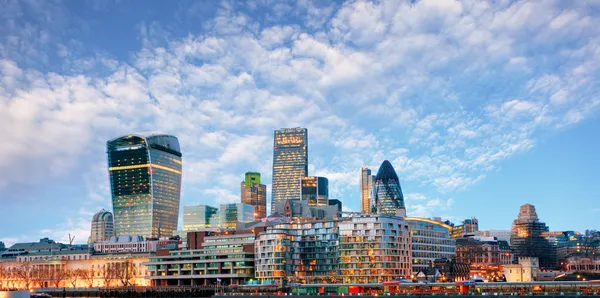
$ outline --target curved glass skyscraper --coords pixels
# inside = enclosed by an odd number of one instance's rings
[[[182,157],[178,140],[175,136],[154,133],[128,135],[116,138],[107,142],[108,165],[114,213],[114,225],[115,235],[140,235],[147,237],[171,236],[177,228],[180,201]]]
[[[371,206],[371,214],[379,214],[396,215],[397,209],[405,209],[403,195],[398,177],[393,167],[389,161],[385,160],[380,167],[373,183],[373,192]]]

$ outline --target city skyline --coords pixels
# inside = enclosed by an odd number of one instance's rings
[[[106,141],[118,136],[143,131],[165,131],[180,138],[183,157],[181,206],[197,204],[216,205],[239,202],[240,182],[247,171],[260,172],[267,189],[267,207],[271,201],[273,131],[283,127],[306,127],[310,134],[308,175],[329,178],[329,199],[340,199],[345,210],[360,211],[359,177],[362,166],[376,171],[383,160],[390,160],[400,179],[408,216],[439,217],[456,222],[476,216],[482,229],[509,229],[520,205],[531,203],[551,230],[583,230],[600,225],[596,168],[600,167],[596,129],[600,127],[598,69],[598,12],[583,3],[529,2],[468,4],[460,2],[347,2],[317,3],[308,1],[281,5],[216,2],[205,3],[182,2],[175,5],[127,3],[121,4],[76,5],[72,3],[9,2],[0,29],[0,121],[5,141],[0,148],[0,201],[4,211],[0,219],[1,240],[8,244],[48,237],[65,243],[70,232],[78,243],[87,242],[92,216],[103,208],[112,211],[110,186],[106,158]],[[567,201],[574,211],[567,213],[556,203]]]

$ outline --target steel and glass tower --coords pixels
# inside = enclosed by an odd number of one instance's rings
[[[240,184],[241,202],[249,205],[253,206],[255,212],[254,216],[256,220],[259,220],[266,217],[266,185],[259,183],[261,182],[260,177],[261,177],[260,173],[252,172],[247,172],[245,175],[245,180]]]
[[[370,212],[370,205],[372,193],[373,183],[373,177],[369,168],[363,167],[361,168],[360,183],[361,205],[361,210],[367,214],[371,213]]]
[[[189,206],[183,206],[183,231],[191,231],[208,228],[219,227],[210,221],[212,220],[218,212],[218,208],[206,205],[193,205]]]
[[[393,167],[389,161],[385,160],[380,167],[378,172],[373,182],[374,185],[373,190],[373,195],[371,205],[371,214],[379,214],[396,215],[399,209],[405,210],[403,195],[398,177]]]
[[[271,213],[275,213],[275,206],[280,202],[284,200],[301,200],[301,178],[307,176],[308,170],[308,133],[306,128],[284,128],[274,131],[273,171]]]
[[[141,235],[145,237],[151,237],[170,236],[177,229],[180,201],[182,157],[178,140],[175,136],[156,133],[142,133],[123,136],[114,139],[107,142],[108,165],[114,213],[114,223],[115,235]]]
[[[328,187],[328,179],[324,177],[309,176],[301,178],[301,196],[302,200],[308,201],[308,206],[314,207],[317,206],[329,206]]]

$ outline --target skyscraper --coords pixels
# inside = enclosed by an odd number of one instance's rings
[[[314,207],[317,206],[329,206],[328,187],[328,179],[324,177],[308,176],[301,178],[301,199],[308,201],[308,206]]]
[[[260,177],[261,177],[260,173],[252,172],[247,172],[245,175],[245,180],[241,183],[240,187],[241,191],[241,202],[250,205],[254,207],[256,220],[258,220],[266,217],[266,185],[259,183],[261,182]]]
[[[91,231],[88,243],[92,243],[108,241],[112,235],[113,237],[114,231],[113,214],[110,212],[103,209],[95,214],[92,219],[91,226]]]
[[[217,227],[214,221],[210,220],[215,217],[218,212],[218,209],[214,207],[206,205],[194,205],[190,206],[183,206],[183,231],[192,231],[200,229]]]
[[[515,257],[535,257],[539,258],[539,265],[543,268],[554,268],[556,265],[556,252],[550,242],[544,237],[542,233],[550,231],[544,222],[540,222],[534,206],[529,204],[525,204],[520,207],[520,211],[518,217],[513,223],[511,231],[511,247]]]
[[[114,226],[116,235],[141,235],[145,237],[171,236],[173,232],[177,229],[180,201],[182,157],[178,140],[175,136],[156,133],[143,133],[122,136],[107,142],[108,165],[114,213]]]
[[[371,214],[379,214],[396,215],[399,210],[405,214],[405,208],[403,196],[399,180],[397,175],[393,167],[389,161],[385,160],[380,167],[374,181],[373,196],[371,206]]]
[[[282,128],[274,132],[274,143],[273,164],[271,213],[274,213],[275,207],[279,201],[288,200],[301,200],[301,178],[308,175],[308,133],[306,128]]]
[[[220,228],[235,229],[238,222],[243,223],[254,222],[254,208],[250,205],[242,203],[232,204],[221,204],[219,212]]]
[[[370,212],[370,204],[372,195],[373,181],[373,177],[369,168],[363,167],[361,168],[360,183],[361,205],[361,210],[367,214],[371,213]]]

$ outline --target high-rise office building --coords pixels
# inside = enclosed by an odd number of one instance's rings
[[[301,177],[301,199],[308,201],[308,205],[312,207],[319,206],[329,206],[328,185],[328,179],[324,177],[311,176]]]
[[[361,209],[364,213],[369,214],[370,212],[370,204],[372,196],[373,182],[373,177],[369,168],[363,167],[362,169],[361,167],[360,184],[361,205]]]
[[[253,206],[255,211],[255,219],[258,220],[266,217],[266,185],[261,184],[261,177],[260,173],[252,172],[247,172],[245,175],[245,180],[241,183],[240,187],[241,191],[241,202],[249,205]]]
[[[402,212],[402,216],[405,216],[405,208],[403,196],[399,180],[397,175],[393,167],[389,161],[385,160],[380,167],[373,183],[373,196],[371,204],[371,214],[378,214],[397,215],[398,211]]]
[[[518,217],[513,223],[511,231],[511,247],[515,257],[537,257],[539,260],[539,266],[543,268],[554,268],[556,265],[556,251],[552,245],[543,235],[544,231],[548,233],[549,229],[544,222],[540,222],[534,205],[526,204],[520,207],[520,211]]]
[[[273,170],[272,181],[272,190],[271,213],[275,213],[275,207],[280,201],[287,200],[301,200],[301,178],[308,175],[308,133],[306,128],[282,128],[274,132]]]
[[[218,212],[218,208],[206,205],[202,205],[183,206],[183,231],[192,231],[200,229],[213,228],[219,227],[217,222],[216,224],[213,220]]]
[[[144,133],[121,136],[107,142],[108,166],[112,197],[115,235],[140,235],[147,237],[171,236],[177,228],[179,214],[182,166],[182,156],[178,140],[175,136],[155,133]]]
[[[220,228],[235,229],[238,222],[242,223],[246,223],[254,221],[254,208],[250,205],[242,203],[232,204],[221,204],[219,212]]]
[[[114,229],[113,216],[111,212],[110,212],[103,209],[95,214],[92,219],[91,224],[91,231],[88,243],[95,243],[97,242],[108,241],[112,235],[113,237]]]

